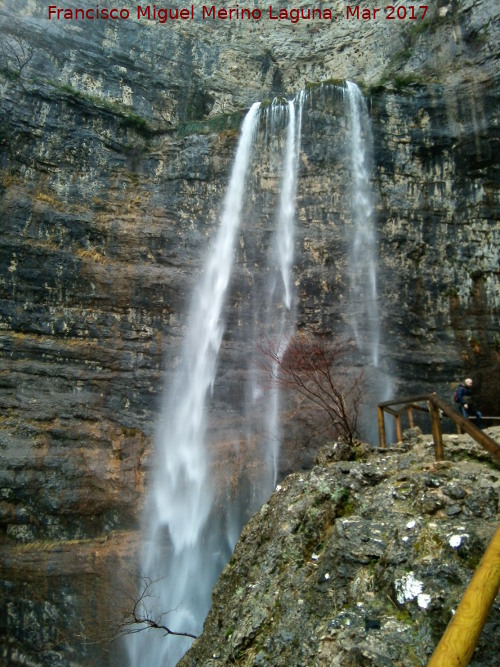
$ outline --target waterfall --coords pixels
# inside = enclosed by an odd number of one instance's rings
[[[375,215],[373,195],[370,180],[372,139],[371,125],[366,102],[359,88],[354,82],[347,81],[345,91],[350,120],[349,148],[352,173],[351,193],[352,197],[353,233],[349,258],[350,290],[350,299],[352,311],[352,327],[356,343],[362,357],[361,363],[364,367],[365,399],[360,411],[360,428],[361,436],[368,441],[374,443],[378,441],[378,432],[373,415],[377,403],[389,399],[393,391],[393,382],[385,370],[379,367],[379,351],[381,340],[377,287],[377,244],[375,226]],[[391,419],[386,425],[387,432],[391,438],[394,426]]]
[[[288,111],[289,117],[288,122],[283,174],[281,189],[276,240],[277,253],[277,259],[283,283],[283,303],[288,311],[291,307],[291,268],[293,259],[294,223],[298,157],[300,148],[301,122],[304,95],[302,92],[299,97],[299,110],[297,122],[296,117],[295,104],[293,100],[288,102]]]
[[[277,387],[263,394],[259,387],[255,350],[262,341],[271,341],[284,354],[295,328],[296,309],[292,271],[294,259],[294,230],[302,116],[306,96],[303,92],[292,101],[272,103],[265,113],[264,143],[269,145],[268,161],[258,159],[266,187],[279,172],[279,190],[263,187],[245,199],[250,161],[254,150],[260,113],[258,104],[254,104],[244,120],[216,237],[208,253],[203,273],[194,290],[179,364],[166,395],[157,434],[154,474],[146,505],[146,532],[140,573],[150,585],[146,597],[140,600],[137,613],[175,632],[199,634],[210,606],[212,586],[229,558],[244,521],[245,512],[254,510],[267,499],[276,483],[281,440],[280,399]],[[353,328],[360,349],[370,357],[373,368],[378,365],[379,325],[376,292],[376,254],[373,209],[369,178],[369,157],[365,140],[369,132],[367,108],[357,87],[349,82],[346,88],[351,131],[348,136],[353,176],[353,226],[355,230],[350,257],[351,297],[354,304]],[[223,421],[230,413],[241,421],[244,436],[235,428],[217,436],[230,453],[238,454],[241,445],[251,455],[246,491],[240,485],[226,506],[217,494],[210,470],[207,406],[218,400]],[[239,336],[238,358],[231,368],[243,381],[245,398],[218,396],[216,378],[219,351],[225,329],[222,317],[237,248],[244,262],[234,272],[238,297],[227,328],[228,347]],[[130,667],[143,667],[145,660],[152,667],[174,666],[191,645],[191,638],[168,636],[161,632],[144,630],[129,637]],[[223,467],[236,477],[242,471],[225,462]],[[238,249],[236,241],[243,220],[252,226],[247,229],[243,225]]]
[[[352,209],[354,230],[349,262],[351,301],[354,309],[352,323],[355,338],[358,348],[367,355],[374,367],[378,367],[379,355],[380,326],[377,299],[376,256],[377,248],[376,243],[373,196],[370,181],[369,147],[371,147],[371,128],[365,101],[357,85],[347,80],[346,91],[351,126],[350,139],[350,156],[352,168]]]
[[[271,109],[271,129],[276,125],[276,116],[288,115],[280,194],[277,216],[277,225],[272,251],[271,265],[276,269],[270,272],[268,288],[269,295],[268,314],[264,338],[279,346],[279,355],[282,356],[286,351],[290,337],[294,330],[295,311],[292,301],[291,273],[293,258],[294,234],[294,225],[298,163],[300,149],[302,113],[305,94],[302,90],[298,97],[298,114],[295,100],[288,101],[286,106],[281,104],[273,105]],[[266,467],[273,487],[276,483],[278,468],[278,457],[281,439],[281,430],[279,416],[279,392],[277,387],[271,387],[268,393],[265,418],[267,434],[266,456],[268,463]]]
[[[244,120],[225,200],[219,229],[207,260],[203,274],[194,292],[180,364],[171,388],[166,397],[162,420],[156,440],[157,456],[147,519],[149,534],[142,559],[142,574],[152,582],[138,612],[167,626],[174,631],[198,634],[210,605],[211,589],[224,563],[217,562],[219,548],[210,546],[216,538],[213,531],[207,529],[207,520],[212,509],[213,493],[208,465],[208,454],[204,445],[206,422],[205,400],[214,383],[217,357],[223,333],[221,314],[230,276],[245,187],[245,182],[259,116],[259,104],[255,103]],[[131,663],[134,667],[143,667],[146,653],[148,666],[175,665],[190,645],[190,639],[170,637],[166,640],[163,633],[143,631],[131,636],[129,644]]]

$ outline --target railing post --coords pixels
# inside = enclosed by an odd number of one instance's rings
[[[379,434],[379,447],[385,450],[386,444],[385,426],[384,417],[384,409],[378,406],[377,407],[378,426]]]
[[[412,430],[414,427],[413,410],[410,406],[408,409],[408,412],[409,426]]]
[[[490,610],[500,586],[500,526],[496,531],[457,609],[427,666],[428,667],[466,667],[469,663]]]
[[[436,461],[440,461],[444,460],[444,454],[440,416],[439,410],[433,402],[432,398],[428,400],[432,431]]]
[[[401,421],[401,417],[398,413],[398,415],[395,415],[395,422],[396,434],[397,442],[398,444],[402,442],[402,430]]]

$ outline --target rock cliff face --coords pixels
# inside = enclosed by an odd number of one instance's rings
[[[434,3],[425,20],[347,19],[344,2],[331,5],[341,18],[336,22],[263,20],[256,22],[202,21],[195,2],[196,20],[163,24],[153,20],[113,22],[47,20],[47,2],[8,0],[0,7],[0,210],[2,233],[0,240],[0,515],[3,589],[8,595],[1,621],[10,642],[5,664],[58,664],[67,664],[70,641],[51,636],[39,644],[24,631],[34,617],[42,628],[66,618],[73,598],[75,615],[88,604],[87,569],[68,575],[65,602],[47,576],[64,569],[66,553],[78,555],[83,543],[98,561],[103,535],[109,535],[106,554],[132,562],[137,545],[131,531],[137,529],[162,386],[174,364],[184,325],[185,304],[215,228],[242,115],[252,101],[309,89],[303,124],[294,273],[300,327],[335,334],[349,327],[347,247],[352,225],[345,183],[348,170],[342,136],[347,122],[341,94],[334,81],[347,77],[360,83],[369,100],[374,134],[373,171],[379,245],[378,276],[382,327],[381,366],[399,393],[433,389],[450,396],[450,383],[465,373],[474,377],[485,413],[500,414],[498,314],[500,301],[499,270],[498,124],[500,28],[493,1]],[[230,360],[240,356],[244,342],[238,338],[238,316],[244,306],[237,278],[227,306],[228,331],[217,384],[220,399],[215,421],[219,434],[231,431],[227,397],[238,387],[239,375],[226,372]],[[289,419],[282,469],[292,471],[308,460],[297,448],[304,432]],[[73,664],[110,664],[107,655],[74,640]],[[264,243],[270,222],[264,196],[255,226],[258,242]],[[254,173],[271,197],[277,187],[261,164]],[[96,588],[93,605],[106,610],[110,588]],[[225,464],[224,436],[220,436],[215,466]],[[105,557],[92,573],[108,571]],[[23,571],[12,565],[11,553],[24,564]],[[132,11],[138,6],[129,0],[120,4]]]
[[[286,665],[339,666],[425,665],[443,633],[487,545],[497,527],[500,471],[474,459],[477,452],[466,436],[447,436],[445,448],[451,460],[433,463],[432,440],[408,430],[401,447],[371,454],[364,460],[335,462],[335,449],[323,451],[311,472],[289,475],[243,531],[234,554],[213,591],[213,603],[202,634],[179,664],[185,667],[198,667],[215,664],[274,666]],[[496,659],[496,635],[500,621],[500,607],[496,601],[470,665],[493,665]]]

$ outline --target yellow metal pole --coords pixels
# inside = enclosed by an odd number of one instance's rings
[[[440,641],[427,667],[466,667],[469,663],[490,610],[500,587],[500,527],[499,525],[454,615]]]

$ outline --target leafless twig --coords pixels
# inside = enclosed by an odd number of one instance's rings
[[[158,580],[152,580],[144,576],[143,580],[144,586],[142,591],[137,599],[133,601],[132,610],[123,617],[121,634],[134,634],[145,630],[152,629],[162,630],[165,635],[185,637],[195,639],[198,637],[190,632],[175,631],[169,628],[163,621],[165,616],[175,610],[165,611],[155,615],[152,612],[146,601],[154,596],[152,593],[152,587],[156,584]]]
[[[288,388],[297,392],[325,414],[330,425],[338,437],[352,445],[357,433],[357,422],[362,391],[362,372],[352,378],[339,370],[349,350],[349,342],[341,343],[330,341],[325,336],[315,336],[299,333],[292,337],[285,349],[281,341],[275,342],[267,340],[261,348],[262,358],[261,368],[265,371],[266,380],[269,385]]]
[[[17,75],[22,78],[24,68],[26,67],[33,58],[34,54],[34,49],[32,45],[28,43],[15,33],[5,34],[0,35],[0,53],[5,64],[12,69],[16,71]]]

